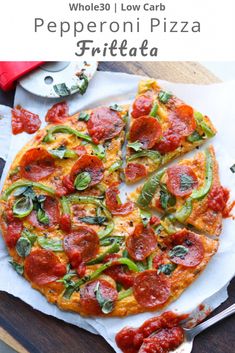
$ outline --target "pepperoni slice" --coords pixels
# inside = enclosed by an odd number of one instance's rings
[[[196,121],[194,117],[194,113],[193,108],[187,105],[181,105],[176,108],[175,107],[175,111],[171,113],[169,117],[173,131],[181,135],[182,136],[189,136],[196,128]]]
[[[197,177],[193,170],[189,166],[183,165],[174,165],[176,166],[169,167],[167,170],[167,187],[170,192],[174,195],[176,196],[183,197],[190,195],[194,189],[198,187],[198,182]]]
[[[123,121],[119,112],[110,109],[106,107],[100,107],[93,110],[88,121],[87,125],[88,131],[94,143],[97,144],[102,143],[107,140],[111,139],[116,136],[121,132],[125,125]]]
[[[93,186],[97,184],[103,179],[104,167],[102,162],[98,157],[85,154],[80,157],[77,161],[72,168],[70,175],[70,179],[72,183],[73,184],[77,175],[80,173],[84,172],[88,172],[89,173],[91,178],[91,183],[90,181],[89,186]]]
[[[162,137],[161,140],[156,143],[153,148],[158,151],[162,154],[168,153],[173,151],[179,147],[182,141],[182,136],[175,132],[170,128],[164,132]]]
[[[61,102],[54,104],[48,111],[45,118],[45,121],[49,123],[55,124],[59,124],[64,122],[68,116],[69,114],[69,110],[68,106],[66,102]]]
[[[136,276],[134,283],[133,290],[134,297],[141,306],[148,309],[153,309],[160,305],[164,304],[170,296],[170,285],[169,281],[165,276],[156,274],[158,272],[153,270],[148,270],[142,272]]]
[[[135,100],[133,104],[133,109],[131,114],[133,118],[138,118],[142,116],[149,115],[150,112],[152,108],[153,103],[153,99],[150,97],[146,95],[139,95]]]
[[[21,220],[15,219],[8,222],[8,223],[6,231],[4,235],[5,235],[5,239],[6,243],[9,248],[14,248],[16,244],[18,239],[20,238],[22,230],[23,230],[23,224]]]
[[[144,149],[148,149],[152,148],[162,135],[162,131],[160,123],[158,122],[156,118],[147,116],[142,116],[134,121],[131,127],[129,137],[131,142],[140,141],[138,142],[142,143]]]
[[[137,181],[147,176],[147,170],[145,166],[145,165],[138,163],[128,163],[125,169],[125,175],[127,179],[127,181],[132,182],[133,182]]]
[[[106,300],[116,301],[118,297],[118,294],[116,290],[108,281],[101,279],[99,279],[91,282],[82,287],[80,291],[80,303],[83,310],[86,314],[93,315],[102,314],[102,311],[100,306],[96,298],[95,291],[96,288],[99,283],[99,290],[102,297]]]
[[[44,202],[43,203],[43,209],[46,213],[46,214],[49,218],[49,224],[44,224],[39,222],[37,218],[37,212],[38,211],[34,210],[27,216],[27,220],[36,228],[41,230],[48,229],[52,229],[56,226],[57,226],[60,221],[60,213],[58,201],[54,198],[50,196],[45,196],[46,198]]]
[[[25,153],[21,159],[20,164],[21,170],[20,168],[21,177],[34,181],[38,181],[47,177],[53,173],[55,169],[55,165],[54,158],[43,148],[32,148]]]
[[[12,130],[13,134],[18,134],[24,131],[25,132],[29,134],[33,134],[34,133],[39,129],[41,125],[41,121],[38,115],[31,112],[25,109],[20,106],[15,107],[17,108],[12,109]]]
[[[152,228],[148,226],[144,228],[143,224],[138,224],[135,228],[133,233],[127,237],[126,241],[126,245],[128,252],[132,258],[138,261],[142,261],[146,258],[156,249],[157,245],[157,239],[154,232]]]
[[[194,267],[200,264],[204,257],[204,248],[201,240],[198,235],[195,234],[185,229],[182,230],[172,235],[172,243],[174,247],[178,245],[180,245],[186,248],[187,249],[187,253],[183,255],[179,256],[171,256],[172,252],[170,252],[170,258],[173,263],[182,265],[186,267]]]
[[[66,274],[67,270],[65,265],[61,263],[59,259],[52,251],[41,249],[36,249],[30,253],[30,255],[26,257],[24,265],[25,273],[26,277],[32,282],[37,285],[42,286],[53,282],[62,277]]]
[[[134,205],[133,202],[129,201],[123,204],[119,204],[117,198],[117,197],[120,192],[117,187],[109,187],[106,192],[105,197],[106,195],[106,204],[108,208],[113,215],[120,215],[118,216],[126,215],[130,214],[133,210],[134,209]]]
[[[90,260],[96,256],[99,250],[99,239],[97,233],[92,229],[88,227],[84,226],[78,226],[76,231],[67,235],[64,239],[64,249],[69,258],[70,262],[75,269],[81,262],[85,262]]]

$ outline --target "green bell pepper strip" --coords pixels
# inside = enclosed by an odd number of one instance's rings
[[[208,193],[209,192],[212,185],[213,179],[213,157],[208,148],[205,152],[205,164],[206,162],[205,171],[205,182],[203,186],[198,190],[194,190],[191,195],[191,198],[194,200],[198,200],[204,198]]]
[[[66,197],[63,196],[60,201],[61,202],[61,206],[62,208],[63,214],[70,214],[70,210],[69,203],[67,201]]]
[[[154,161],[155,164],[160,163],[161,159],[161,156],[159,152],[150,150],[143,150],[133,154],[127,158],[127,162],[129,162],[142,157],[147,157]]]
[[[175,217],[179,222],[185,222],[192,212],[193,206],[193,201],[196,200],[200,200],[206,196],[210,190],[212,185],[213,179],[213,157],[208,149],[205,152],[206,165],[205,168],[205,182],[203,186],[198,190],[194,190],[191,195],[187,200],[185,204],[182,206],[180,210],[176,212]]]
[[[175,213],[175,219],[182,223],[184,223],[188,217],[189,217],[192,212],[193,207],[192,202],[192,200],[190,196],[186,201],[184,205]]]
[[[125,239],[125,236],[112,235],[109,237],[107,237],[101,240],[100,241],[100,245],[103,246],[107,246],[111,245],[115,242],[120,245],[124,243]]]
[[[151,269],[149,270],[153,269],[153,259],[155,255],[155,253],[153,253],[149,255],[147,259],[147,265],[148,269]]]
[[[37,182],[27,181],[21,181],[13,183],[9,188],[8,188],[4,191],[1,197],[1,199],[6,201],[12,192],[16,189],[20,187],[34,187],[42,190],[49,194],[54,195],[55,195],[55,190],[43,184]]]
[[[114,162],[110,167],[108,170],[110,174],[111,173],[121,168],[123,163],[122,160],[121,160]]]
[[[149,115],[152,117],[157,117],[157,113],[159,105],[158,105],[157,101],[155,101]]]
[[[108,262],[102,265],[96,270],[88,276],[86,276],[79,280],[74,283],[73,286],[70,286],[64,291],[63,296],[64,298],[69,299],[73,293],[75,291],[79,291],[80,287],[84,284],[95,279],[108,268],[112,266],[112,265],[121,264],[127,265],[130,270],[137,272],[139,272],[138,268],[134,262],[128,259],[124,258],[121,258],[116,260]]]
[[[55,139],[54,134],[57,133],[65,133],[72,134],[86,141],[91,142],[92,142],[92,138],[88,135],[82,133],[68,126],[60,125],[56,125],[47,130],[47,135],[43,138],[43,142],[48,143],[53,142]]]
[[[68,149],[65,151],[64,158],[74,158],[78,157],[77,153],[75,151]]]
[[[100,239],[102,239],[108,235],[112,232],[114,228],[114,224],[111,213],[109,211],[104,205],[101,201],[101,200],[95,197],[89,196],[85,196],[71,195],[66,198],[69,204],[70,203],[90,204],[93,204],[101,208],[103,212],[107,218],[108,219],[108,223],[105,229],[98,232]]]
[[[103,262],[104,259],[106,255],[116,253],[120,250],[120,248],[119,246],[115,241],[107,250],[98,256],[96,258],[91,260],[86,263],[88,265],[93,265],[98,264],[102,262]]]
[[[198,126],[201,127],[201,128],[207,137],[210,138],[216,135],[215,134],[215,133],[207,123],[205,122],[204,117],[200,112],[195,112],[194,115],[196,121]]]
[[[122,291],[118,294],[118,300],[122,300],[126,298],[127,297],[128,297],[133,294],[133,292],[132,288],[129,288],[129,289]]]
[[[159,184],[161,178],[166,170],[166,169],[161,170],[163,171],[158,172],[150,177],[145,184],[144,184],[140,194],[137,200],[137,204],[141,207],[147,207],[151,201],[156,191]]]

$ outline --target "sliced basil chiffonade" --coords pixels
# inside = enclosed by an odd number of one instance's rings
[[[186,201],[184,205],[175,214],[175,218],[180,222],[185,222],[192,212],[193,206],[193,201],[196,200],[200,200],[204,198],[207,195],[211,188],[213,180],[213,157],[209,149],[208,148],[205,152],[205,179],[204,184],[200,189],[196,190],[193,191],[191,195]]]

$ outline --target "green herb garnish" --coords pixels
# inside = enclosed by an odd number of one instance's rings
[[[91,178],[90,173],[86,172],[81,172],[83,173],[79,173],[76,178],[74,184],[75,188],[80,191],[85,190],[89,185],[91,181]]]

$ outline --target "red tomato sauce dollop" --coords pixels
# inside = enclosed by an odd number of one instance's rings
[[[116,336],[116,342],[119,348],[125,353],[167,353],[175,349],[182,343],[184,339],[184,335],[183,330],[179,325],[180,321],[186,318],[186,315],[179,316],[172,312],[166,312],[161,315],[150,319],[146,321],[138,328],[126,327],[121,330]]]

